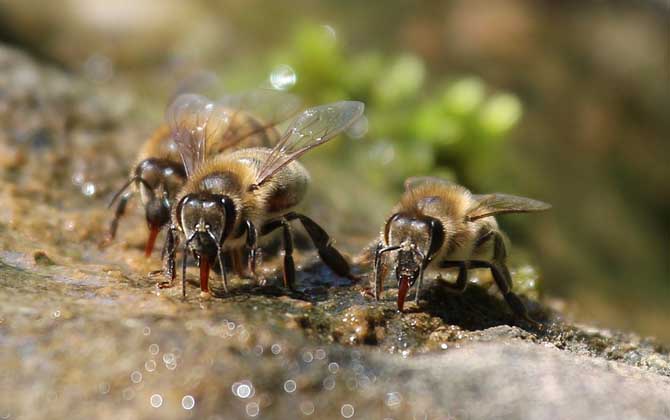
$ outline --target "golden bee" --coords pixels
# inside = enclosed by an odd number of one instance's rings
[[[185,104],[192,107],[207,108],[207,112],[216,115],[217,124],[206,126],[209,141],[203,155],[210,157],[247,147],[262,146],[270,146],[276,143],[280,136],[275,127],[297,112],[300,102],[295,96],[277,91],[260,89],[227,96],[213,103],[203,96],[192,94],[179,95],[172,103],[173,107]],[[106,238],[107,242],[113,240],[116,234],[120,218],[124,215],[129,199],[135,194],[139,194],[144,210],[149,231],[149,235],[145,248],[145,254],[148,258],[153,250],[156,238],[161,229],[169,224],[172,204],[186,180],[186,173],[183,160],[175,145],[170,124],[166,122],[158,128],[142,147],[128,180],[115,195],[110,203],[110,207],[118,200],[118,204]],[[182,112],[181,117],[185,118],[196,117],[193,113]],[[197,124],[197,121],[183,121],[182,124]]]
[[[408,291],[416,282],[415,300],[418,304],[424,271],[454,268],[459,270],[455,284],[443,283],[453,292],[462,293],[467,286],[468,270],[481,268],[490,269],[495,283],[514,314],[533,324],[538,325],[529,316],[523,302],[512,290],[512,279],[506,264],[507,253],[503,236],[494,217],[499,214],[543,211],[551,208],[549,204],[527,198],[503,194],[475,195],[463,187],[439,178],[429,177],[415,177],[405,181],[405,192],[387,220],[377,243],[373,245],[374,255],[373,271],[374,281],[374,298],[379,300],[388,271],[393,267],[398,286],[397,308],[402,311]]]
[[[340,276],[353,278],[348,261],[333,247],[327,232],[310,218],[293,210],[304,198],[310,179],[308,172],[296,159],[312,149],[325,143],[349,127],[363,115],[364,106],[361,102],[344,101],[307,109],[297,116],[272,149],[260,147],[242,149],[210,158],[204,152],[208,147],[210,127],[219,124],[220,114],[210,112],[203,104],[183,102],[173,104],[168,112],[171,116],[173,137],[185,166],[187,181],[177,197],[172,212],[172,225],[166,237],[165,273],[168,280],[163,286],[168,287],[174,283],[176,254],[180,240],[183,240],[182,277],[182,294],[186,294],[185,287],[187,260],[191,252],[199,264],[201,292],[210,293],[209,280],[210,268],[220,273],[224,290],[228,293],[226,260],[223,253],[244,249],[248,250],[249,271],[254,275],[259,238],[281,229],[283,257],[283,280],[285,287],[293,288],[295,280],[295,266],[293,258],[293,238],[290,221],[299,220],[316,248],[323,262]]]

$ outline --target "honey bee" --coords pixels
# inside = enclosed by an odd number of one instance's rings
[[[388,273],[389,267],[393,265],[398,286],[397,308],[402,311],[408,290],[416,283],[415,299],[418,303],[424,271],[457,268],[458,274],[455,284],[443,283],[449,290],[459,293],[466,289],[469,269],[485,268],[490,269],[494,280],[508,305],[516,315],[533,324],[538,325],[528,315],[526,308],[518,296],[512,292],[512,279],[506,264],[506,249],[503,236],[494,217],[499,214],[542,211],[551,208],[549,204],[527,198],[503,194],[475,195],[463,187],[439,178],[429,177],[413,177],[405,181],[405,192],[387,220],[374,249],[374,297],[378,301],[383,287],[382,283]],[[390,261],[390,253],[396,253],[396,260]]]
[[[166,238],[164,271],[168,280],[161,287],[169,287],[174,283],[176,253],[180,238],[184,239],[182,265],[182,295],[186,295],[185,286],[187,260],[190,252],[197,258],[200,272],[200,288],[203,293],[209,293],[209,275],[211,267],[220,273],[224,290],[228,293],[225,252],[248,248],[249,271],[255,275],[258,238],[281,228],[283,256],[283,284],[293,289],[295,280],[295,266],[293,258],[293,238],[290,221],[299,220],[316,248],[323,262],[339,275],[354,279],[347,261],[333,246],[327,232],[310,218],[292,209],[303,200],[310,180],[308,172],[296,159],[312,149],[325,143],[349,127],[363,114],[364,106],[362,102],[344,101],[307,109],[297,116],[273,148],[256,147],[243,149],[209,158],[205,152],[208,146],[210,127],[219,124],[220,115],[212,112],[198,103],[175,103],[170,108],[172,134],[185,165],[187,181],[177,197],[172,213],[172,224]]]
[[[247,147],[275,145],[280,136],[275,126],[296,113],[300,104],[299,99],[292,95],[273,90],[257,90],[226,96],[216,102],[212,102],[203,96],[192,94],[179,95],[172,103],[173,107],[181,104],[193,107],[208,108],[208,112],[217,115],[217,124],[209,126],[206,134],[209,139],[205,156],[209,157]],[[166,122],[159,127],[141,148],[128,180],[114,196],[109,206],[119,201],[106,238],[106,242],[113,240],[116,234],[120,218],[124,215],[128,201],[135,193],[139,194],[144,210],[149,231],[149,235],[145,248],[145,255],[149,257],[153,249],[157,235],[163,227],[169,224],[171,207],[178,192],[186,181],[186,173],[183,160],[175,145],[170,124]],[[183,121],[184,124],[196,124],[198,121]],[[184,119],[195,115],[183,113]]]

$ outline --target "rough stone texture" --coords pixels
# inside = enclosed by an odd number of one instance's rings
[[[473,284],[462,297],[450,295],[433,282],[426,287],[420,307],[410,304],[405,314],[395,312],[392,289],[379,304],[364,297],[361,286],[335,277],[309,255],[300,255],[299,291],[287,293],[277,286],[274,260],[263,264],[271,284],[260,289],[247,280],[233,279],[232,296],[207,298],[198,296],[191,272],[187,300],[180,299],[179,289],[157,291],[147,273],[161,266],[157,256],[145,261],[141,246],[146,234],[141,216],[135,212],[124,221],[117,242],[106,248],[97,247],[110,216],[104,202],[123,179],[143,131],[131,117],[133,104],[119,94],[93,94],[86,85],[7,48],[0,48],[0,171],[0,408],[0,418],[250,418],[345,417],[362,418],[551,419],[670,418],[670,356],[662,345],[631,335],[564,323],[559,314],[534,301],[527,301],[533,315],[546,326],[538,331],[516,322],[493,289]]]

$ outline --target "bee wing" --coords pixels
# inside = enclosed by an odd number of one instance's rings
[[[495,193],[484,195],[473,195],[472,198],[476,201],[476,205],[469,210],[467,216],[468,220],[471,221],[490,216],[507,213],[518,213],[542,211],[550,209],[552,205],[539,201],[524,197]]]
[[[229,148],[252,136],[266,131],[285,121],[297,113],[301,105],[301,99],[294,95],[271,89],[255,89],[247,92],[225,96],[221,100],[217,101],[217,105],[232,112],[233,116],[222,136],[220,149]],[[245,117],[251,117],[252,121],[245,120]]]
[[[311,149],[325,143],[349,127],[359,118],[363,115],[364,103],[356,101],[343,101],[306,109],[291,124],[265,161],[261,165],[255,182],[256,186],[260,185],[282,168]]]
[[[168,107],[166,113],[166,118],[171,130],[172,141],[183,162],[187,175],[189,177],[206,158],[207,141],[227,126],[232,116],[230,110],[217,105],[204,96],[195,94],[183,94],[176,97]]]
[[[449,180],[442,178],[431,176],[417,176],[405,179],[404,186],[406,192],[420,185],[428,183],[434,184],[438,184],[450,186],[457,186],[458,184]]]

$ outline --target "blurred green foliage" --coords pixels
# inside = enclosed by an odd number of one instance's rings
[[[369,128],[366,141],[350,140],[335,143],[330,149],[353,158],[353,163],[378,187],[390,185],[397,188],[407,176],[429,174],[451,178],[470,184],[477,179],[472,174],[487,166],[487,162],[495,158],[498,148],[522,116],[523,110],[520,100],[511,93],[494,91],[480,79],[474,76],[448,77],[437,80],[428,80],[426,65],[421,58],[409,53],[385,55],[377,51],[347,52],[331,27],[310,24],[299,26],[286,46],[280,48],[272,54],[268,65],[272,68],[292,67],[298,79],[292,90],[302,96],[308,103],[322,103],[335,100],[352,99],[365,101]]]

